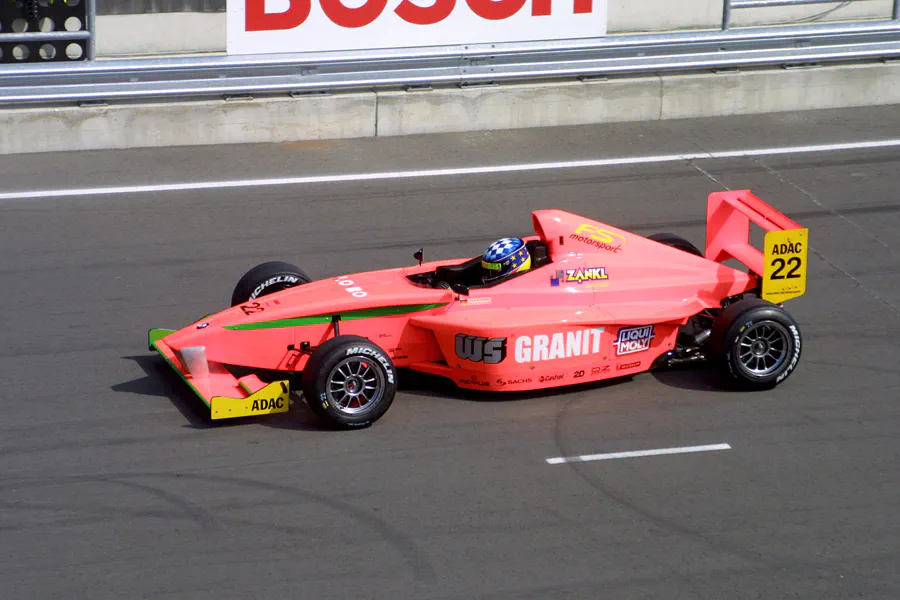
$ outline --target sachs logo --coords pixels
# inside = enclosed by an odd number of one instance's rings
[[[619,331],[618,337],[613,343],[617,350],[616,353],[618,356],[645,351],[650,348],[651,340],[655,337],[654,330],[655,325],[621,328]]]
[[[496,381],[497,385],[501,386],[510,385],[521,385],[533,382],[531,378],[518,378],[516,379],[497,379]]]
[[[515,360],[520,363],[545,361],[599,353],[600,351],[603,328],[593,328],[563,333],[554,333],[550,335],[519,336],[516,341],[515,348]]]

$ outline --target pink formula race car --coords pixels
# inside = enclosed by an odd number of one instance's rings
[[[746,191],[713,193],[708,200],[706,252],[672,233],[644,237],[560,209],[533,212],[534,235],[521,238],[530,263],[503,279],[485,277],[485,269],[496,268],[482,257],[422,263],[422,251],[416,253],[419,265],[345,275],[314,281],[298,268],[283,262],[264,263],[250,270],[235,286],[231,307],[177,330],[150,330],[149,342],[209,407],[213,419],[283,412],[289,409],[291,382],[299,383],[305,403],[328,424],[339,428],[364,427],[383,416],[393,401],[401,367],[449,378],[462,388],[501,392],[541,389],[632,375],[657,367],[708,360],[719,364],[734,383],[749,389],[765,389],[783,382],[797,366],[801,351],[799,326],[780,304],[805,292],[808,231]],[[751,221],[767,232],[761,251],[749,243]]]

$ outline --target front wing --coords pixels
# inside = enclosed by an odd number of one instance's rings
[[[195,373],[191,372],[186,360],[165,343],[165,337],[175,331],[166,329],[151,329],[148,334],[148,347],[158,352],[181,378],[210,409],[212,419],[221,419],[287,412],[290,405],[290,389],[288,380],[275,381],[267,384],[254,375],[237,378],[222,365],[218,363],[205,361],[205,349],[201,348],[190,361]]]

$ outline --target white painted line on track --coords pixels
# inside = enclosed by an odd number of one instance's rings
[[[6,200],[148,193],[158,193],[256,187],[286,186],[291,185],[377,181],[452,176],[507,173],[549,170],[624,166],[698,160],[722,159],[843,151],[900,147],[900,139],[887,139],[816,145],[751,149],[714,152],[606,158],[538,163],[380,172],[216,181],[172,183],[105,187],[25,191],[0,193],[0,201]]]
[[[731,449],[730,445],[726,443],[710,445],[659,449],[600,454],[549,458],[545,459],[548,464],[563,464],[577,462],[585,462],[637,457],[706,452]]]

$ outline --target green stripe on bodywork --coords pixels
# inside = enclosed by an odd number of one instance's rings
[[[209,407],[210,403],[185,376],[176,366],[157,346],[157,342],[161,339],[174,332],[174,330],[160,329],[151,329],[148,333],[148,340],[151,348],[159,353],[166,361],[169,365],[205,404]]]
[[[239,331],[244,330],[254,330],[280,328],[324,324],[330,323],[335,315],[340,317],[341,321],[346,321],[399,315],[430,310],[444,306],[449,303],[436,303],[431,304],[405,305],[367,309],[337,313],[310,316],[225,326],[224,329]]]

